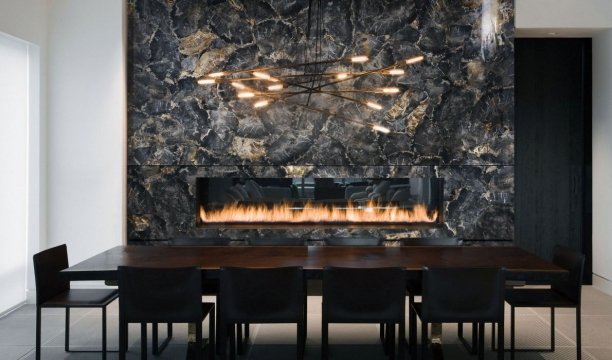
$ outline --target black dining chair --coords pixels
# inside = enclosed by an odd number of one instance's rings
[[[497,323],[499,328],[498,351],[498,359],[502,360],[504,355],[503,345],[504,311],[505,270],[501,268],[433,268],[423,267],[423,276],[422,302],[410,304],[411,316],[418,316],[421,320],[421,358],[425,360],[428,350],[428,323],[461,323],[470,322],[478,324],[478,348],[477,353],[480,360],[484,359],[484,323]],[[411,336],[409,345],[411,349],[416,349],[416,340]]]
[[[576,312],[576,359],[581,360],[581,289],[585,256],[572,249],[566,247],[558,246],[554,249],[553,263],[558,266],[565,269],[569,272],[569,276],[553,282],[549,289],[535,288],[520,288],[507,290],[505,299],[511,308],[511,359],[514,359],[514,355],[516,351],[534,351],[541,352],[541,349],[515,349],[515,308],[520,307],[533,307],[550,308],[551,314],[551,329],[550,338],[551,346],[548,351],[555,352],[555,308],[574,308]]]
[[[225,267],[220,269],[220,326],[225,326],[224,336],[229,337],[230,347],[230,359],[234,360],[236,355],[236,327],[240,328],[241,324],[297,323],[297,359],[303,359],[304,355],[306,335],[306,302],[305,281],[302,267],[264,268],[241,268]],[[223,347],[221,353],[225,359],[226,351],[227,338],[220,341]],[[239,336],[238,342],[242,342]]]
[[[395,325],[399,324],[399,339],[397,349],[399,358],[403,359],[404,352],[405,312],[405,271],[400,268],[347,268],[329,267],[324,269],[323,276],[322,319],[322,359],[328,359],[328,328],[330,323],[381,323],[386,325],[389,334],[383,342],[383,347],[391,359],[395,358],[394,336]]]
[[[195,354],[197,359],[203,359],[202,346],[202,322],[208,315],[209,319],[209,351],[210,359],[214,358],[214,342],[215,304],[202,302],[201,287],[201,270],[195,267],[175,268],[144,268],[121,266],[118,269],[119,295],[119,317],[120,359],[124,360],[126,356],[128,323],[141,323],[141,359],[147,359],[147,323],[194,323],[196,328],[196,339]],[[166,340],[159,352],[168,344]]]
[[[232,241],[242,241],[242,239],[232,239],[225,237],[183,237],[172,238],[169,242],[170,246],[180,247],[189,246],[193,247],[208,246],[230,246]],[[202,295],[207,296],[214,296],[217,304],[218,304],[219,283],[219,279],[206,276],[206,274],[202,274]],[[158,334],[157,325],[153,325],[153,353],[158,355],[157,334]],[[216,350],[219,354],[220,346],[219,342],[221,337],[219,333],[220,329],[217,325],[215,328],[216,333],[217,345]],[[172,324],[168,324],[168,337],[172,337]],[[245,324],[245,337],[249,338],[249,329],[248,324]],[[219,313],[219,306],[217,306],[216,310],[217,320]]]
[[[383,241],[381,238],[365,236],[357,236],[355,237],[332,237],[325,239],[325,245],[330,246],[383,246]]]
[[[400,246],[458,246],[462,245],[462,240],[456,237],[418,237],[414,238],[404,238],[400,240]],[[420,296],[422,293],[422,278],[408,278],[406,284],[406,289],[408,293],[409,307],[411,307],[415,300],[415,296]],[[409,311],[408,318],[409,316],[408,325],[409,329],[408,331],[409,337],[413,337],[412,342],[416,342],[417,323],[415,318],[411,317],[411,313]],[[464,345],[470,350],[475,349],[475,345],[468,346],[463,337],[463,327],[460,323],[458,329],[459,333],[459,337]],[[384,338],[384,331],[381,325],[380,332],[381,338]],[[476,331],[476,327],[473,327],[474,332],[472,337],[473,341],[477,339],[474,335]]]
[[[107,322],[106,307],[119,296],[116,289],[71,289],[69,281],[64,279],[60,274],[61,270],[68,268],[67,246],[64,244],[39,252],[33,256],[34,271],[36,288],[36,343],[35,348],[37,360],[41,359],[41,316],[42,308],[65,308],[65,352],[91,352],[70,350],[69,344],[70,332],[70,308],[102,308],[102,358],[106,360],[107,349],[106,326]]]

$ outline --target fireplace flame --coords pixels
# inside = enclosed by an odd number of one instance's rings
[[[225,223],[362,223],[378,223],[393,224],[416,223],[434,223],[439,215],[435,210],[430,213],[425,205],[419,203],[409,210],[395,206],[382,205],[375,202],[369,202],[363,205],[351,204],[340,206],[332,206],[328,204],[320,204],[309,202],[302,206],[298,207],[290,203],[283,203],[271,205],[259,204],[246,204],[237,202],[224,205],[221,209],[206,210],[201,206],[199,212],[200,219],[204,224]]]

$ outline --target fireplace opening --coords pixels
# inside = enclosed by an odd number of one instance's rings
[[[281,227],[285,226],[326,227],[383,227],[387,228],[422,227],[435,227],[443,224],[443,186],[444,182],[442,178],[196,178],[196,224],[200,227]]]

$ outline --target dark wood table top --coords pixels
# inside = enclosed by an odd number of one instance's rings
[[[464,247],[458,246],[394,247],[346,246],[301,246],[297,247],[281,246],[207,246],[200,247],[182,246],[178,247],[166,246],[117,246],[81,262],[63,271],[64,276],[71,280],[115,280],[117,266],[166,267],[197,266],[211,274],[215,273],[220,267],[228,266],[260,268],[265,267],[301,266],[311,275],[316,276],[325,266],[352,267],[401,267],[409,271],[417,273],[425,266],[460,267],[465,266],[488,267],[504,266],[508,271],[507,278],[537,282],[546,282],[555,277],[567,274],[565,270],[520,248],[514,247]]]

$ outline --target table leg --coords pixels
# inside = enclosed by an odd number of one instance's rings
[[[444,358],[442,350],[442,323],[431,323],[431,335],[430,339],[431,343],[431,352],[433,360],[443,360]]]

